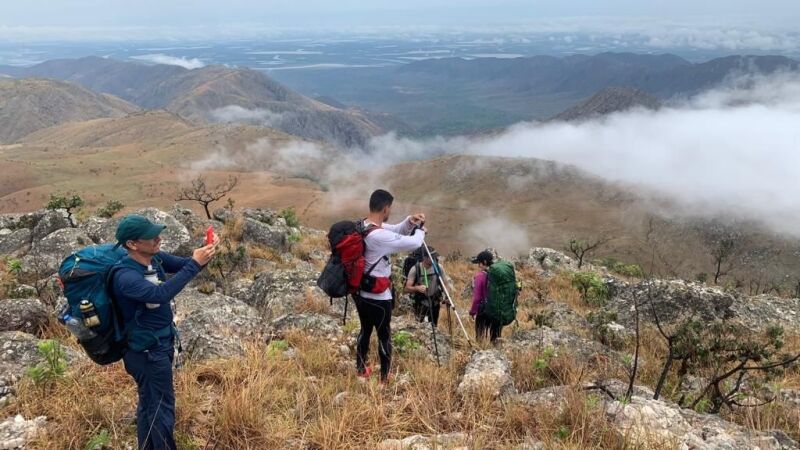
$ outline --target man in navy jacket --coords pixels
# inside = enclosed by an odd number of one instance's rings
[[[137,424],[138,448],[156,450],[177,448],[173,436],[175,420],[175,399],[172,368],[174,353],[175,332],[173,318],[172,300],[202,269],[215,254],[217,239],[211,244],[195,250],[191,258],[179,257],[160,251],[160,233],[167,226],[153,223],[141,215],[127,215],[120,223],[116,231],[117,244],[125,247],[129,253],[113,269],[112,292],[121,314],[128,345],[123,359],[126,370],[136,381],[138,392]],[[175,274],[170,279],[166,280],[166,273]]]

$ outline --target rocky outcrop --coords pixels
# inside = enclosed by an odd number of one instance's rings
[[[317,273],[302,269],[292,269],[290,270],[277,270],[258,273],[250,290],[250,296],[247,300],[247,303],[259,309],[269,318],[293,312],[298,304],[303,301],[308,289],[316,289],[316,283]]]
[[[0,449],[23,449],[27,448],[27,443],[37,435],[43,431],[47,420],[43,415],[27,421],[23,416],[18,415],[0,422]]]
[[[586,319],[566,303],[555,301],[546,301],[543,305],[536,310],[534,320],[542,325],[561,330],[586,330],[590,326]]]
[[[443,449],[468,448],[470,437],[463,433],[450,433],[448,434],[441,434],[432,436],[414,435],[401,439],[390,439],[382,441],[378,446],[378,450],[426,450]]]
[[[309,313],[286,314],[277,318],[271,322],[271,327],[274,337],[282,340],[290,330],[300,330],[307,334],[318,337],[323,337],[329,339],[333,339],[337,337],[342,333],[342,329],[338,320],[328,315]]]
[[[549,248],[538,247],[530,249],[528,258],[524,261],[526,265],[540,269],[547,274],[551,274],[564,269],[577,270],[577,262],[563,253]]]
[[[724,420],[715,415],[700,414],[688,409],[683,409],[669,402],[634,395],[629,401],[609,400],[605,406],[606,414],[621,434],[625,436],[635,446],[648,447],[677,444],[682,448],[699,448],[717,450],[748,448],[771,449],[777,450],[798,448],[797,443],[781,432],[760,432],[751,430]]]
[[[109,237],[106,229],[109,219],[92,216],[88,218],[79,224],[78,228],[82,230],[91,238],[94,243],[99,244],[110,242],[115,242],[115,240],[108,240]]]
[[[65,211],[61,210],[48,210],[43,215],[35,226],[32,231],[32,236],[33,240],[37,241],[58,230],[73,227]]]
[[[615,295],[606,304],[603,311],[613,314],[618,322],[631,330],[635,321],[634,312],[634,302],[645,303],[649,306],[640,308],[641,318],[654,323],[656,315],[663,325],[676,324],[691,317],[706,322],[717,320],[731,320],[741,324],[752,330],[761,330],[770,325],[780,325],[789,330],[800,331],[800,298],[783,298],[766,295],[750,297],[697,283],[688,282],[680,280],[653,280],[631,285],[620,285]]]
[[[0,332],[0,377],[7,377],[16,378],[22,376],[28,368],[36,365],[44,361],[38,349],[38,344],[42,341],[31,334],[15,331]],[[68,362],[71,363],[87,359],[84,355],[68,347],[62,347],[65,353],[65,357]]]
[[[245,218],[244,221],[242,239],[244,242],[257,244],[263,246],[277,250],[281,252],[286,251],[288,247],[288,237],[290,233],[286,227],[282,227],[278,225],[272,225],[249,218]]]
[[[466,367],[464,375],[457,389],[461,395],[472,395],[489,391],[493,397],[499,397],[517,393],[510,372],[510,363],[499,351],[493,350],[478,351],[472,355]]]
[[[22,228],[14,230],[8,228],[0,229],[0,255],[5,255],[13,257],[18,257],[23,255],[29,251],[32,240],[32,233],[30,229],[26,228]]]
[[[84,247],[93,244],[91,238],[83,231],[77,228],[65,228],[60,229],[33,243],[31,250],[22,260],[22,269],[24,273],[46,276],[56,272],[63,259],[71,253]]]
[[[538,352],[547,349],[553,349],[557,355],[562,350],[581,361],[585,361],[592,365],[599,364],[606,360],[611,359],[619,361],[623,359],[618,353],[598,342],[583,338],[576,334],[568,331],[555,330],[545,326],[534,330],[518,331],[511,334],[505,341],[505,350],[510,351],[521,351],[525,352],[534,351]]]
[[[719,319],[730,319],[735,315],[732,306],[736,301],[736,297],[719,289],[695,283],[691,283],[679,280],[653,280],[646,281],[623,288],[608,302],[604,309],[617,317],[616,321],[628,328],[632,328],[635,322],[634,311],[635,302],[642,304],[648,303],[648,307],[640,309],[641,318],[654,323],[656,315],[662,324],[674,324],[692,316],[703,321],[711,321]]]
[[[186,357],[193,360],[204,360],[220,358],[228,358],[241,355],[244,351],[243,342],[248,339],[257,339],[268,333],[268,328],[256,309],[237,299],[216,293],[208,295],[199,292],[195,289],[186,289],[176,297],[176,321]]]
[[[800,332],[800,298],[784,298],[768,295],[760,295],[751,297],[742,297],[731,305],[735,318],[749,328],[754,329],[762,329],[767,323],[782,326],[786,331]]]
[[[18,298],[16,299],[10,299],[0,300],[0,331],[20,331],[32,334],[38,334],[48,324],[48,311],[39,299],[33,298]]]

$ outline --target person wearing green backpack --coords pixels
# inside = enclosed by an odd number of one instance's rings
[[[477,340],[483,340],[488,333],[491,342],[495,342],[501,335],[503,327],[513,322],[516,318],[517,295],[519,291],[513,266],[510,262],[502,260],[495,262],[492,252],[485,250],[472,259],[472,263],[478,264],[480,270],[476,274],[473,280],[473,302],[469,313],[475,320],[475,332]]]

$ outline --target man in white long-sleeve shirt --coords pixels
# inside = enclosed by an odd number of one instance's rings
[[[365,238],[365,271],[361,289],[355,297],[355,302],[361,324],[361,329],[358,337],[356,362],[358,376],[368,377],[372,371],[367,365],[367,356],[369,352],[369,343],[373,328],[377,330],[381,368],[381,380],[386,383],[391,367],[391,332],[390,328],[393,294],[390,280],[392,269],[389,255],[399,252],[408,252],[421,246],[425,236],[425,230],[422,226],[425,220],[424,214],[417,214],[407,217],[403,222],[393,225],[383,223],[389,219],[394,196],[384,190],[377,190],[370,196],[370,214],[364,221],[364,226],[367,231]]]

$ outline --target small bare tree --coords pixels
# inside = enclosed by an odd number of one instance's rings
[[[208,185],[202,176],[199,176],[192,180],[190,186],[182,188],[177,195],[176,201],[181,201],[185,200],[198,202],[202,205],[209,221],[212,218],[209,209],[210,204],[223,198],[231,192],[235,188],[239,181],[238,177],[231,176],[224,182],[214,186]]]
[[[572,239],[567,243],[566,250],[567,250],[574,255],[578,262],[578,269],[582,267],[585,257],[609,241],[609,239],[604,237],[589,241],[587,240]]]

